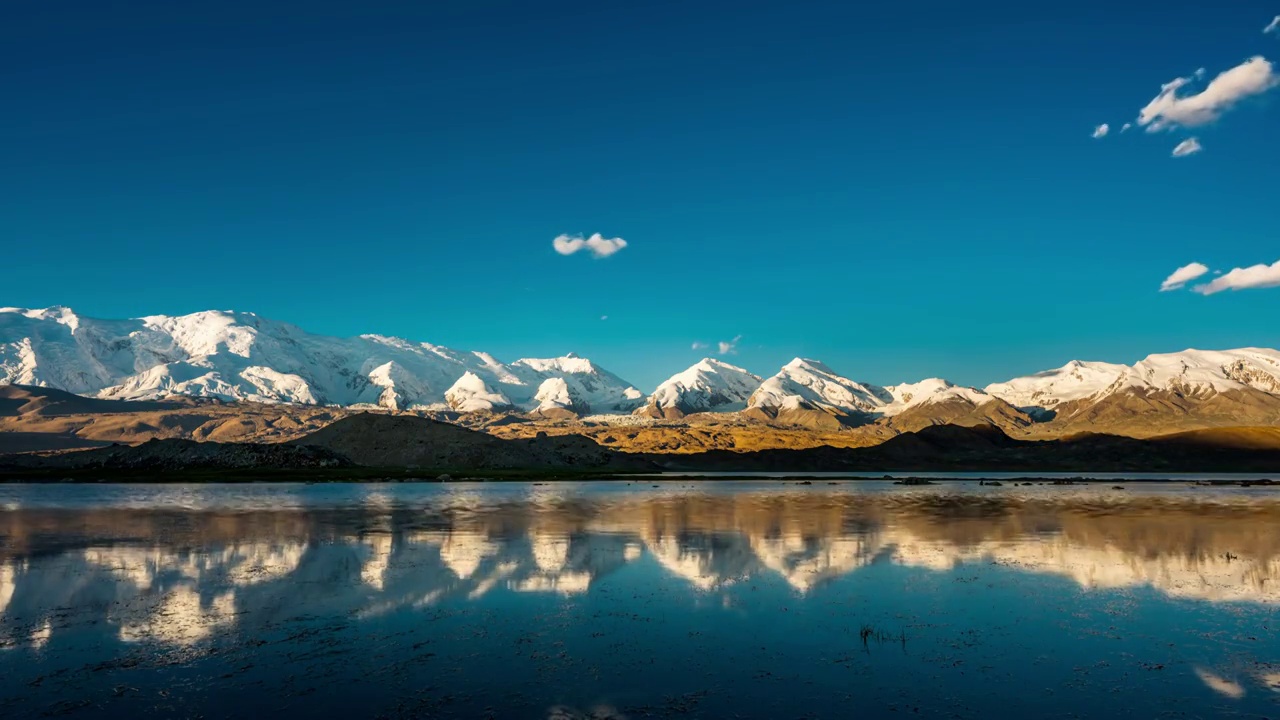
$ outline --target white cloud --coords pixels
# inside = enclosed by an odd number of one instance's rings
[[[603,315],[599,317],[601,321],[607,321],[609,317],[608,315]]]
[[[1198,262],[1194,262],[1176,269],[1160,286],[1160,291],[1162,292],[1180,289],[1185,286],[1186,283],[1202,276],[1208,272],[1209,268],[1203,264]]]
[[[1192,137],[1177,144],[1171,153],[1172,157],[1181,157],[1191,155],[1199,152],[1203,149],[1197,138]]]
[[[1261,31],[1265,34],[1270,33],[1275,33],[1280,34],[1280,15],[1278,15]]]
[[[1270,265],[1260,264],[1244,268],[1236,268],[1217,277],[1208,283],[1195,286],[1192,290],[1205,296],[1228,290],[1232,291],[1246,289],[1275,287],[1280,286],[1280,260]]]
[[[1213,122],[1242,99],[1265,92],[1280,83],[1280,79],[1271,63],[1261,56],[1254,56],[1241,64],[1219,74],[1199,93],[1182,96],[1177,95],[1180,89],[1203,76],[1203,68],[1190,77],[1177,78],[1163,85],[1159,94],[1142,109],[1136,122],[1151,132],[1178,126],[1195,127]]]
[[[571,255],[585,249],[589,251],[595,258],[609,257],[627,246],[627,242],[621,238],[604,238],[600,233],[596,233],[586,238],[579,235],[562,234],[553,240],[553,246],[556,252],[562,255]]]
[[[1109,125],[1106,122],[1097,126],[1091,135],[1095,139],[1103,138],[1107,135],[1110,129]]]
[[[1130,129],[1132,126],[1132,124],[1127,122],[1122,125],[1122,126],[1120,130],[1121,133],[1123,133]]]
[[[700,341],[694,341],[691,346],[691,350],[700,350],[705,349],[709,346],[705,343]]]
[[[737,349],[737,345],[743,336],[738,335],[729,341],[720,341],[718,344],[718,352],[720,355],[735,354]]]

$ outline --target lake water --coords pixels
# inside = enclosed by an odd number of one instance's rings
[[[206,485],[0,485],[0,717],[244,717],[276,713],[303,716],[521,718],[1161,717],[1280,716],[1280,490],[1180,485],[980,487],[968,481],[910,488],[887,483],[645,482],[590,484]]]

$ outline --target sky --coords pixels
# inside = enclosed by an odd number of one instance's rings
[[[111,318],[224,309],[250,311],[325,334],[381,333],[514,358],[578,352],[646,389],[708,354],[768,375],[794,356],[817,358],[852,379],[887,384],[937,376],[976,386],[1082,359],[1134,362],[1155,351],[1280,345],[1280,286],[1280,255],[1280,91],[1270,83],[1280,64],[1279,1],[1076,3],[622,2],[103,2],[12,3],[0,28],[0,306],[70,306],[86,316]]]

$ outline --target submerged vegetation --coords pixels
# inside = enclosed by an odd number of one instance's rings
[[[871,643],[881,644],[890,643],[898,643],[905,651],[907,639],[905,635],[905,631],[900,630],[897,635],[869,624],[863,624],[859,632],[859,636],[865,651],[869,651]]]

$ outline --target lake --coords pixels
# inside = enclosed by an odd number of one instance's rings
[[[278,713],[365,717],[557,718],[1110,717],[1280,716],[1280,491],[1266,488],[1204,488],[1183,483],[983,486],[964,480],[911,488],[884,482],[663,482],[266,485],[0,485],[0,717],[238,717]]]

